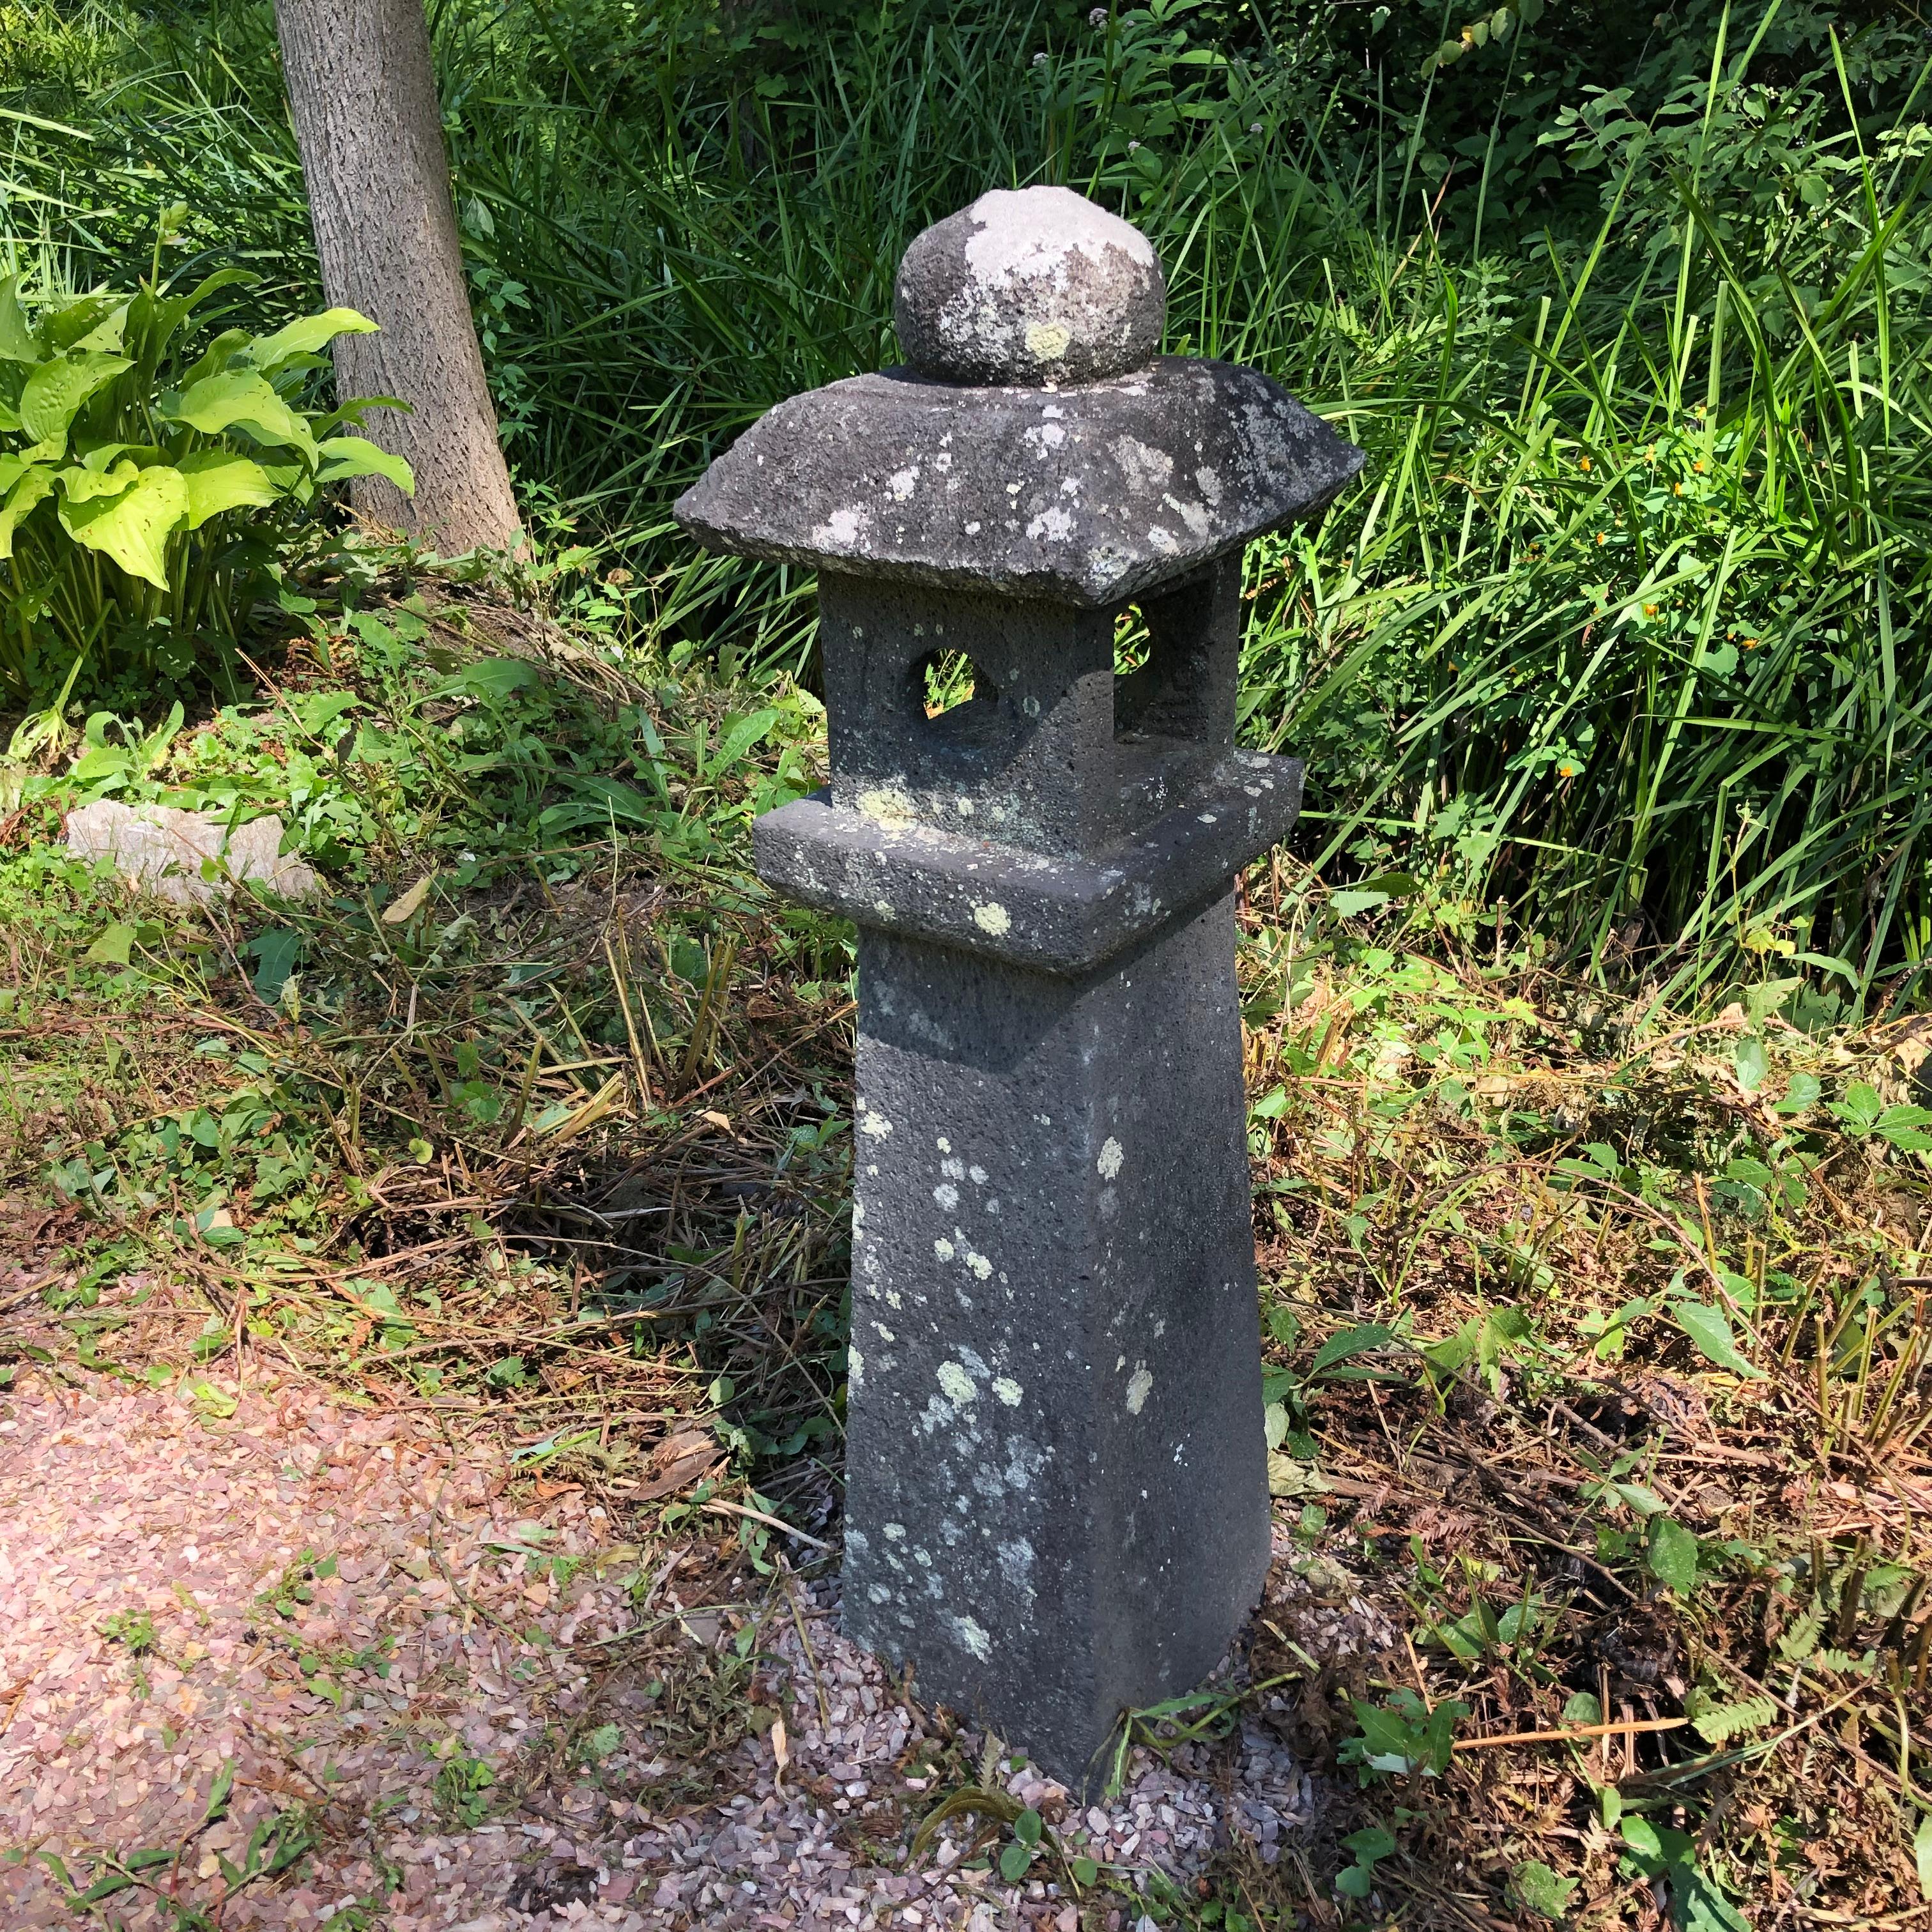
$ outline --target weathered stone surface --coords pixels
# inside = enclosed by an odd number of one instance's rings
[[[902,371],[861,376],[780,404],[746,433],[674,506],[679,520],[708,548],[842,571],[1108,610],[1277,527],[1318,514],[1360,470],[1363,454],[1259,372],[1214,362],[1162,357],[1139,373],[1067,391],[952,388]]]
[[[903,929],[964,950],[1059,976],[1083,975],[1225,892],[1229,875],[1284,838],[1299,813],[1302,770],[1300,762],[1236,751],[1211,767],[1198,788],[1126,840],[1088,859],[1048,856],[874,811],[841,809],[823,792],[763,816],[754,828],[759,874],[790,897],[886,930]]]
[[[901,338],[925,370],[862,376],[779,405],[724,456],[676,507],[686,526],[712,548],[817,566],[832,773],[826,790],[761,818],[754,830],[760,872],[784,892],[853,918],[861,934],[844,1607],[848,1630],[1071,1783],[1090,1785],[1122,1709],[1182,1693],[1214,1666],[1261,1585],[1270,1535],[1231,881],[1292,826],[1301,794],[1299,763],[1234,748],[1244,544],[1259,532],[1318,512],[1359,470],[1362,456],[1257,372],[1168,358],[1132,367],[1158,338],[1159,266],[1084,204],[991,196],[915,243],[900,281]],[[1132,606],[1146,626],[1145,662],[1116,674],[1116,620]],[[932,714],[931,692],[964,688],[966,700]],[[1045,387],[1046,365],[1095,379]]]
[[[1166,290],[1162,269],[1152,247],[1137,229],[1067,188],[1042,186],[1019,190],[994,190],[920,234],[906,250],[897,279],[893,312],[901,346],[913,370],[950,382],[1046,386],[1087,383],[1142,368],[1157,352],[1165,324]]]
[[[110,857],[120,877],[178,906],[200,906],[230,893],[236,882],[256,883],[285,899],[308,897],[320,884],[314,871],[298,858],[280,851],[286,830],[279,816],[264,816],[230,830],[222,819],[154,805],[130,806],[114,800],[100,800],[69,813],[65,823],[65,844],[79,858]],[[213,861],[215,877],[205,880],[202,869],[206,861]]]
[[[920,1692],[982,1719],[1071,1785],[1087,1784],[1120,1712],[1184,1691],[1212,1670],[1261,1588],[1270,1536],[1232,899],[1226,896],[1103,970],[1075,980],[1010,969],[950,947],[868,930],[862,938],[844,1600],[847,1630],[894,1662],[914,1661]]]

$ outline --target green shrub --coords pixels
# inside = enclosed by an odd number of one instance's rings
[[[374,326],[352,310],[334,308],[259,336],[236,326],[220,329],[190,359],[176,346],[203,303],[250,277],[234,268],[208,276],[186,294],[168,294],[147,280],[132,294],[106,290],[26,306],[17,275],[0,284],[0,702],[23,706],[64,697],[89,659],[98,683],[134,684],[149,698],[158,684],[180,683],[236,640],[291,530],[309,515],[322,486],[352,476],[380,472],[410,489],[409,467],[359,436],[340,433],[368,405],[352,401],[326,415],[304,409],[301,393],[334,335]]]

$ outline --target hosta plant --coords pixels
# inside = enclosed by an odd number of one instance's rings
[[[158,685],[185,680],[200,662],[226,662],[285,539],[330,482],[377,472],[411,490],[408,465],[352,432],[368,403],[353,401],[325,414],[302,406],[304,388],[335,335],[375,326],[352,310],[332,309],[265,334],[222,328],[190,355],[184,347],[204,303],[252,277],[227,269],[177,295],[145,280],[134,293],[104,291],[29,304],[16,276],[0,282],[0,703],[10,708],[63,701],[85,662],[97,682],[151,695]]]

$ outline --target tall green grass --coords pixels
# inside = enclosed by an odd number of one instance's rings
[[[1171,278],[1170,346],[1264,366],[1370,450],[1366,480],[1320,530],[1256,547],[1244,729],[1311,760],[1306,852],[1334,884],[1374,875],[1394,916],[1473,930],[1505,910],[1605,974],[1646,974],[1673,998],[1790,979],[1793,1010],[1821,1016],[1916,999],[1932,930],[1923,764],[1932,740],[1932,650],[1926,639],[1930,118],[1904,37],[1881,26],[1844,39],[1766,8],[1706,15],[1649,92],[1587,82],[1470,110],[1466,63],[1396,103],[1396,76],[1346,70],[1307,21],[1284,14],[1234,48],[1192,32],[1180,6],[1030,19],[927,6],[750,45],[742,16],[686,0],[448,0],[435,11],[458,198],[484,344],[519,482],[536,519],[622,568],[582,595],[631,611],[640,642],[748,667],[804,664],[812,644],[808,579],[694,555],[668,524],[669,502],[718,448],[780,397],[891,359],[890,278],[910,235],[991,184],[1061,179],[1123,209],[1157,239]],[[128,240],[146,196],[195,201],[205,223],[196,266],[242,255],[294,299],[308,255],[266,8],[229,1],[143,22],[98,2],[80,54],[12,70],[10,106],[78,128],[72,136],[21,123],[4,217],[18,244],[76,274]],[[1531,74],[1544,56],[1526,39],[1504,57]]]

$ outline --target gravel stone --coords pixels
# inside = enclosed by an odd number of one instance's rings
[[[175,1846],[195,1830],[224,1765],[234,1772],[230,1815],[192,1838],[181,1862],[184,1900],[220,1912],[224,1932],[318,1927],[355,1906],[394,1932],[507,1932],[563,1926],[670,1932],[699,1927],[817,1932],[901,1925],[1007,1932],[1059,1923],[1069,1900],[962,1867],[969,1846],[946,1829],[916,1870],[902,1862],[930,1785],[908,1771],[934,1720],[838,1633],[836,1585],[799,1583],[743,1607],[758,1617],[766,1678],[796,1720],[782,1771],[769,1736],[748,1735],[708,1769],[730,1795],[706,1803],[649,1798],[649,1781],[680,1771],[663,1759],[642,1766],[646,1796],[610,1802],[589,1784],[543,1786],[541,1815],[509,1807],[470,1827],[438,1814],[435,1779],[454,1742],[504,1771],[585,1692],[584,1664],[566,1648],[629,1628],[628,1570],[586,1562],[561,1588],[502,1547],[541,1540],[546,1552],[590,1558],[628,1534],[572,1491],[536,1507],[506,1502],[507,1455],[484,1443],[453,1450],[426,1418],[349,1412],[294,1384],[222,1391],[236,1406],[224,1418],[157,1390],[101,1394],[30,1384],[0,1411],[0,1849],[54,1854],[80,1878],[90,1855]],[[1188,1746],[1168,1762],[1135,1750],[1120,1798],[1072,1812],[1064,1790],[1028,1765],[1009,1786],[1049,1818],[1071,1851],[1186,1882],[1236,1832],[1273,1856],[1312,1820],[1320,1796],[1263,1721],[1244,1728],[1238,1755]],[[226,1895],[217,1856],[239,1862],[257,1825],[293,1808],[310,1820],[318,1842],[291,1872]],[[0,1924],[14,1932],[74,1924],[40,1860],[0,1866]],[[113,1917],[130,1932],[159,1932],[170,1921],[138,1890],[116,1897]],[[110,1619],[146,1612],[154,1642],[139,1654],[101,1631]],[[1269,1613],[1280,1618],[1297,1592],[1279,1538]],[[1342,1611],[1337,1642],[1372,1636]],[[388,1676],[345,1664],[375,1648]]]

